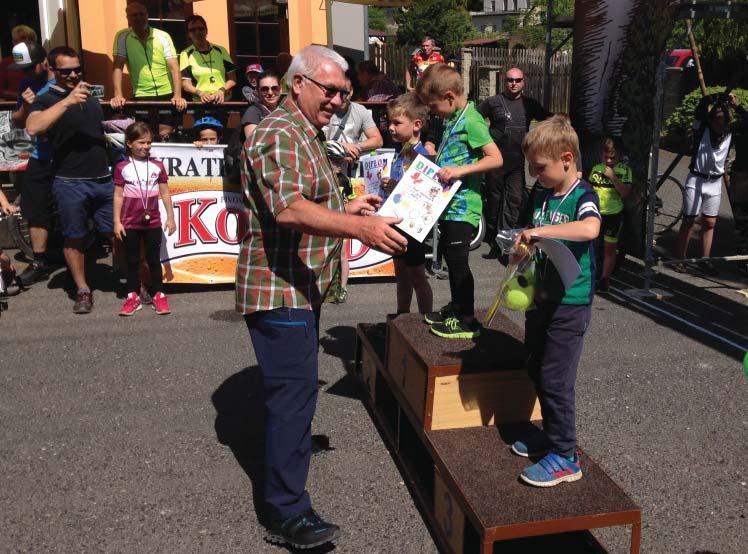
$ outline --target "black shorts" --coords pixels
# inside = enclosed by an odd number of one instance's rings
[[[157,108],[157,120],[159,124],[166,125],[172,127],[176,127],[179,121],[180,113],[172,106],[170,107]],[[136,97],[132,99],[134,102],[160,101],[170,102],[174,94],[170,93],[165,95]],[[136,109],[134,116],[137,121],[142,121],[147,123],[151,123],[151,109],[146,107]]]
[[[601,235],[605,243],[618,243],[620,237],[623,221],[623,211],[616,214],[601,215]]]
[[[426,250],[424,245],[411,237],[406,233],[395,227],[408,241],[407,245],[407,249],[405,253],[400,255],[393,255],[393,259],[404,260],[407,267],[415,267],[425,264],[425,256]]]
[[[23,176],[23,183],[21,191],[21,213],[31,227],[50,229],[53,210],[54,206],[52,190],[53,172],[51,162],[30,158]]]

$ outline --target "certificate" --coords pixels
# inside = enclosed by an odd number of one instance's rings
[[[418,155],[400,180],[379,211],[377,215],[403,218],[396,226],[419,242],[423,242],[442,213],[446,208],[461,185],[459,180],[443,183],[436,176],[440,168],[422,155]]]

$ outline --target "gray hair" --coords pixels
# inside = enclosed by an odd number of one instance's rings
[[[294,56],[287,72],[287,82],[289,89],[292,89],[294,76],[297,74],[305,74],[313,76],[319,67],[326,62],[331,62],[339,66],[344,73],[348,70],[349,66],[345,59],[338,53],[328,48],[318,45],[311,45],[304,48]]]

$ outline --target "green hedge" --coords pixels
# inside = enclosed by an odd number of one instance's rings
[[[702,97],[701,90],[697,89],[684,97],[681,103],[672,113],[664,123],[662,129],[661,136],[664,148],[676,151],[690,152],[692,145],[692,126],[695,111]],[[732,91],[740,100],[741,105],[748,106],[748,90],[736,88]],[[707,87],[707,94],[725,92],[725,86]]]

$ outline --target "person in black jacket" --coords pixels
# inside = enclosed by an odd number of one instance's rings
[[[520,222],[520,216],[527,202],[527,194],[525,190],[525,160],[521,148],[522,142],[529,129],[532,120],[543,120],[552,115],[538,101],[523,94],[525,83],[523,71],[518,68],[511,68],[506,73],[504,79],[504,91],[485,100],[476,108],[488,121],[492,138],[501,151],[504,161],[502,167],[487,174],[484,195],[484,211],[487,230],[485,239],[491,246],[491,252],[483,257],[497,258],[498,252],[494,240],[498,230],[516,228]]]

